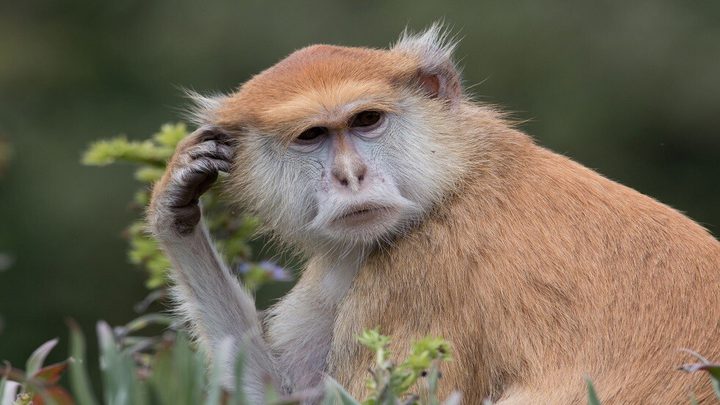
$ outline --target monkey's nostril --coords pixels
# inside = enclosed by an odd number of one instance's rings
[[[361,182],[364,180],[364,175],[360,175],[359,177],[358,175],[358,181]]]
[[[345,179],[344,179],[340,181],[341,185],[346,186],[349,184],[347,180]]]

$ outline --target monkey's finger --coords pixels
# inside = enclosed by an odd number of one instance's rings
[[[230,161],[208,157],[199,157],[199,158],[192,160],[176,171],[173,177],[178,183],[192,184],[196,181],[192,180],[198,175],[206,173],[222,171],[225,172],[229,172],[232,166]]]
[[[228,172],[231,168],[231,163],[225,160],[206,158],[201,158],[201,159],[194,161],[199,163],[203,169],[211,169],[207,172],[207,176],[197,184],[196,192],[198,198],[208,190],[217,179],[219,171]]]
[[[206,143],[222,145],[235,149],[234,148],[236,144],[236,139],[227,134],[214,130],[203,130],[205,131],[198,130],[180,141],[176,148],[176,153],[185,155],[190,150]]]
[[[169,191],[169,205],[174,208],[183,207],[190,205],[197,204],[200,196],[209,189],[212,184],[216,181],[219,171],[229,171],[231,166],[229,162],[221,160],[209,158],[201,158],[194,161],[190,164],[178,170],[174,176],[174,180]]]
[[[188,167],[192,169],[192,170],[210,172],[214,171],[215,172],[221,171],[222,172],[228,172],[231,170],[232,166],[231,162],[227,160],[222,159],[218,159],[210,157],[202,157],[194,160]]]
[[[213,175],[217,176],[218,171],[228,172],[231,168],[231,163],[227,161],[208,157],[202,157],[193,161],[178,172],[177,179],[179,184],[191,187],[198,185],[209,175]]]
[[[188,182],[184,183],[179,183],[175,185],[168,190],[168,205],[173,209],[185,207],[198,204],[200,196],[214,183],[218,176],[218,171],[205,172],[193,171],[189,171],[183,174],[183,178]]]
[[[227,160],[228,161],[232,160],[234,149],[229,146],[214,142],[205,142],[190,149],[187,153],[191,159],[197,159],[203,157],[207,157],[215,159]]]

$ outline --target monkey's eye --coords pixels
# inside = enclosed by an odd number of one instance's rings
[[[363,111],[357,114],[352,118],[350,123],[350,127],[356,128],[361,127],[368,127],[373,125],[379,122],[382,117],[382,113],[378,111],[371,111]]]
[[[319,140],[319,138],[327,134],[328,130],[324,127],[312,127],[302,132],[296,139],[296,142],[301,143],[313,143]]]

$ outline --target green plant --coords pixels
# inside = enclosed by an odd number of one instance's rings
[[[589,377],[586,377],[585,379],[587,387],[588,395],[588,405],[599,405],[601,404],[596,392],[594,385],[592,381]]]
[[[67,405],[74,404],[71,395],[59,383],[61,376],[71,362],[70,359],[57,363],[45,366],[43,364],[48,355],[58,342],[57,338],[46,342],[36,349],[27,360],[24,371],[11,367],[7,362],[0,378],[0,403],[3,399],[2,396],[8,386],[10,386],[9,392],[11,396],[17,393],[14,405],[32,404],[37,405],[47,404],[56,405]]]
[[[47,366],[42,366],[46,357],[59,341],[54,339],[40,346],[30,357],[23,371],[7,367],[0,382],[0,392],[9,381],[17,384],[15,405],[34,404],[122,405],[126,404],[149,405],[244,405],[248,404],[242,390],[243,359],[242,354],[235,361],[236,380],[234,390],[226,390],[221,383],[221,371],[219,367],[207,368],[204,354],[196,350],[185,334],[175,331],[171,319],[160,314],[148,314],[119,327],[112,328],[105,322],[98,322],[97,330],[100,352],[100,372],[103,384],[99,401],[90,382],[86,357],[85,338],[76,324],[70,322],[70,359]],[[450,361],[450,345],[442,339],[424,338],[414,343],[408,356],[396,366],[390,359],[388,350],[389,338],[372,329],[358,337],[359,341],[375,352],[376,360],[368,386],[371,395],[363,402],[353,398],[331,378],[326,381],[323,403],[327,405],[440,405],[437,396],[437,384],[439,380],[439,362]],[[265,405],[281,405],[301,404],[301,399],[291,396],[287,397],[280,395],[269,386]],[[149,337],[137,335],[150,325],[159,325],[168,328],[162,335]],[[419,379],[427,379],[425,399],[409,392],[419,387]],[[214,357],[226,359],[229,354],[230,344],[220,344]],[[68,369],[70,392],[58,384],[61,376]],[[459,394],[454,394],[445,405],[459,404]]]
[[[390,352],[388,348],[390,342],[390,338],[379,333],[377,329],[364,331],[358,338],[359,342],[375,352],[375,365],[366,384],[371,393],[362,405],[398,404],[439,405],[439,400],[437,396],[438,382],[440,377],[439,366],[440,362],[446,362],[451,360],[451,348],[448,342],[440,338],[426,337],[414,343],[411,347],[411,352],[405,360],[397,364],[390,360]],[[415,393],[410,393],[411,388],[415,387],[421,376],[426,378],[425,394],[423,399]]]

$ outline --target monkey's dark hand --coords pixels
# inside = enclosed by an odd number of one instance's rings
[[[198,130],[179,143],[163,177],[154,187],[151,203],[148,212],[148,221],[153,231],[159,236],[187,235],[191,233],[199,223],[201,216],[199,197],[208,190],[217,179],[219,171],[228,172],[231,168],[234,150],[232,140],[228,135],[210,130]]]

